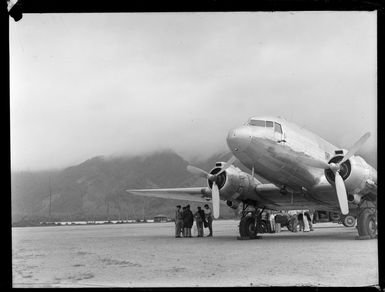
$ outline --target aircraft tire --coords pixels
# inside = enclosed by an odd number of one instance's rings
[[[354,227],[356,223],[356,218],[353,216],[349,215],[342,217],[342,224],[346,227]]]
[[[364,209],[360,215],[357,220],[357,226],[359,237],[364,237],[375,238],[377,235],[377,222],[375,214],[369,209]]]
[[[239,228],[240,237],[244,237],[255,238],[257,237],[257,231],[255,225],[255,218],[250,216],[246,216],[240,221]]]

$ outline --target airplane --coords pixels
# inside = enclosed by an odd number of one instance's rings
[[[220,201],[226,201],[226,205],[236,210],[242,202],[243,211],[239,226],[240,238],[257,238],[257,228],[260,218],[260,213],[247,211],[248,209],[291,210],[309,209],[336,212],[340,212],[345,221],[357,220],[358,237],[362,239],[377,238],[377,171],[360,156],[354,155],[371,135],[368,131],[348,150],[339,148],[306,129],[279,117],[260,116],[249,118],[246,123],[229,131],[227,137],[227,144],[233,155],[227,162],[218,162],[209,172],[190,165],[186,168],[190,173],[207,179],[207,187],[156,189],[131,189],[126,191],[135,195],[200,202],[212,201],[214,219],[219,217]],[[251,173],[244,172],[232,164],[238,159]],[[261,183],[254,175],[257,174],[271,183]]]

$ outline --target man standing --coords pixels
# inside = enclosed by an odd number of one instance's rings
[[[187,220],[188,222],[186,208],[185,206],[183,207],[182,208],[182,220],[183,224],[182,222],[183,237],[187,237],[187,223],[188,225]]]
[[[310,231],[314,231],[312,221],[312,219],[309,211],[306,211],[305,214],[306,218],[307,216],[308,224],[309,222]]]
[[[288,229],[293,232],[297,232],[298,230],[298,225],[299,223],[298,218],[296,213],[292,214],[289,220],[288,225]]]
[[[187,205],[186,208],[186,225],[187,229],[186,233],[186,237],[192,237],[191,233],[191,229],[193,225],[194,219],[194,217],[192,211],[190,209],[190,205]]]
[[[304,218],[302,211],[300,211],[297,215],[299,227],[299,231],[304,231],[304,220],[303,216]]]
[[[179,205],[176,206],[175,215],[175,236],[176,238],[180,238],[181,236],[183,222],[181,210],[181,206]]]
[[[212,211],[207,203],[206,205],[205,203],[204,208],[205,218],[207,222],[209,230],[209,235],[206,237],[212,237],[213,235],[212,224],[213,220]]]
[[[309,222],[306,215],[305,216],[304,211],[302,211],[303,223],[303,232],[309,232],[310,230]]]
[[[204,213],[202,209],[201,211],[201,207],[198,206],[197,208],[198,210],[194,215],[197,227],[198,235],[197,237],[203,237],[203,227]]]

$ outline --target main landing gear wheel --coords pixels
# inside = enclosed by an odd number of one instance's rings
[[[239,229],[240,237],[243,238],[247,237],[251,238],[255,238],[257,237],[257,233],[255,221],[255,218],[250,216],[245,216],[247,217],[242,218],[239,225]]]
[[[375,215],[373,211],[369,209],[364,209],[358,217],[357,222],[357,226],[359,237],[359,239],[368,239],[375,238],[377,235],[377,220]]]
[[[346,227],[354,227],[356,222],[356,220],[354,216],[349,215],[342,217],[342,224]]]

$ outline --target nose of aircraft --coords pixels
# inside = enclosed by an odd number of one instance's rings
[[[243,151],[247,149],[251,141],[252,136],[251,133],[251,129],[247,126],[242,126],[237,128],[236,128],[229,131],[227,138],[227,143],[231,151]]]

